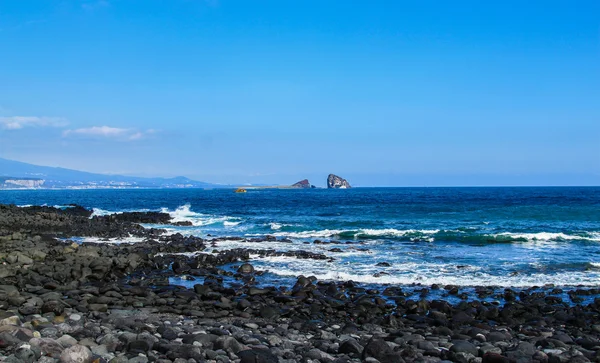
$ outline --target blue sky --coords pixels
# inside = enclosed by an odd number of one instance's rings
[[[292,183],[306,176],[320,186],[329,172],[339,173],[358,185],[600,185],[600,1],[411,1],[85,0],[0,0],[0,157],[41,164],[98,172],[164,176],[184,175],[205,181],[227,183]]]

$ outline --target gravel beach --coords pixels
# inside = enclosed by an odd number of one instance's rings
[[[282,251],[246,248],[215,251],[211,248],[220,238],[205,239],[165,233],[161,230],[144,228],[141,223],[169,223],[170,215],[157,212],[137,212],[92,217],[92,211],[76,205],[65,209],[0,205],[0,360],[7,362],[131,362],[240,362],[244,363],[297,362],[581,362],[600,361],[600,300],[584,299],[599,292],[588,287],[570,290],[568,300],[557,297],[555,286],[520,291],[490,286],[474,288],[478,297],[499,296],[497,304],[468,298],[458,303],[428,298],[428,291],[444,290],[451,296],[461,296],[461,286],[423,286],[421,299],[408,299],[401,287],[390,285],[373,288],[349,281],[343,282],[320,281],[310,276],[298,276],[294,286],[256,286],[263,272],[254,268],[251,256],[258,254],[320,260],[326,270],[328,256],[308,251]],[[75,238],[84,236],[105,239],[138,237],[141,243],[77,243]],[[169,283],[173,276],[196,282],[191,289]],[[265,236],[252,241],[266,244],[276,237]],[[223,264],[239,264],[236,271],[224,269]]]

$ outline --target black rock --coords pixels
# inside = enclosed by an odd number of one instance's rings
[[[280,315],[280,311],[277,309],[273,307],[269,306],[266,306],[260,309],[260,316],[266,319],[272,319]]]
[[[372,338],[367,344],[364,348],[362,354],[362,359],[364,360],[369,357],[373,357],[382,363],[403,363],[404,361],[399,353],[395,353],[385,341],[381,339],[377,338]]]
[[[454,353],[467,353],[471,354],[475,356],[478,356],[478,351],[479,351],[478,347],[471,343],[467,341],[461,340],[455,340],[450,348],[450,351]]]
[[[42,312],[45,313],[54,313],[55,315],[59,315],[63,313],[64,309],[64,306],[62,302],[56,300],[52,300],[44,303],[42,307]]]
[[[197,346],[185,344],[183,345],[172,345],[168,346],[167,358],[174,360],[177,358],[189,359],[193,359],[199,362],[204,360],[201,348]]]
[[[241,359],[240,363],[278,363],[278,358],[270,352],[263,350],[254,349],[241,351],[236,355]]]
[[[359,355],[363,353],[363,348],[355,339],[351,338],[346,340],[340,344],[338,352],[341,354],[355,354]]]
[[[234,337],[228,336],[224,336],[220,337],[215,341],[214,346],[217,349],[222,349],[229,352],[237,353],[241,351],[244,347],[244,346],[237,341]]]
[[[488,352],[483,355],[482,359],[482,363],[511,363],[510,359],[506,357],[499,354],[495,353]]]
[[[130,352],[135,354],[144,353],[148,352],[151,348],[150,344],[145,340],[135,340],[130,342],[127,346],[127,350]]]
[[[15,346],[22,343],[23,342],[11,334],[7,332],[1,332],[0,335],[0,348],[7,348],[13,346]]]
[[[173,340],[177,339],[178,335],[176,331],[173,329],[169,327],[159,327],[157,331],[162,337],[163,338],[170,341]]]

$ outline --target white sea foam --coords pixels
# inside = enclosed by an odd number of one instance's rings
[[[234,226],[243,222],[238,218],[227,216],[221,216],[209,215],[195,212],[191,210],[191,204],[186,204],[178,207],[174,210],[170,210],[167,208],[162,208],[160,212],[167,213],[171,216],[173,223],[182,222],[191,222],[194,227],[202,227],[221,223],[225,226]]]
[[[441,231],[439,230],[423,230],[409,229],[405,230],[393,229],[364,229],[352,230],[334,229],[316,230],[293,232],[277,232],[273,233],[273,236],[295,238],[328,238],[342,235],[346,236],[350,236],[354,238],[377,237],[399,237],[415,235],[414,240],[419,239],[418,235],[422,235],[427,238]],[[271,229],[279,229],[281,228],[279,224],[274,225],[278,228],[274,228],[272,223]]]
[[[505,233],[494,234],[495,237],[499,236],[508,237],[516,239],[523,239],[534,242],[539,241],[539,242],[552,241],[584,240],[600,242],[600,233],[594,232],[579,234],[552,233],[550,232],[528,233],[519,233],[503,232]]]
[[[100,216],[104,216],[109,215],[123,213],[121,212],[114,212],[97,208],[92,208],[93,212],[91,216],[89,217]]]
[[[441,231],[437,229],[433,230],[420,230],[410,229],[406,230],[390,229],[380,229],[382,230],[374,229],[362,229],[357,232],[356,235],[380,236],[403,236],[411,234],[435,234]]]
[[[382,275],[375,277],[373,273],[359,273],[336,270],[329,270],[329,266],[324,262],[317,268],[306,268],[298,270],[282,266],[265,267],[269,272],[282,276],[297,276],[301,274],[307,276],[316,276],[319,280],[352,281],[363,283],[407,285],[415,283],[420,283],[425,285],[438,284],[445,285],[449,284],[461,286],[486,286],[521,287],[541,286],[547,284],[554,284],[563,286],[574,285],[596,286],[600,273],[573,272],[554,274],[541,274],[506,276],[496,276],[481,272],[468,271],[451,273],[451,267],[439,269],[437,273],[431,269],[420,266],[413,266],[413,271],[399,274]]]
[[[250,242],[242,240],[216,240],[211,242],[211,249],[216,249],[220,251],[230,249],[241,248],[263,250],[291,251],[308,250],[315,252],[325,253],[329,249],[333,248],[332,245],[307,245],[300,243],[294,243],[275,241],[256,243],[258,242]],[[212,247],[213,242],[216,247]]]
[[[112,211],[106,210],[99,208],[92,208],[92,214],[89,218],[96,216],[104,216],[109,215],[122,214],[128,212],[148,212],[151,210],[147,209],[130,209],[119,211]]]
[[[194,251],[196,252],[191,252],[173,253],[159,253],[155,255],[160,257],[167,256],[180,256],[193,257],[198,255],[203,252],[200,251]]]
[[[528,233],[506,232],[494,234],[469,234],[463,231],[457,230],[421,229],[396,229],[392,228],[382,229],[359,229],[355,230],[343,229],[333,229],[298,231],[294,232],[280,231],[282,224],[276,223],[270,223],[271,229],[277,231],[272,233],[273,236],[301,239],[322,238],[340,238],[344,239],[377,238],[394,238],[403,237],[411,241],[418,242],[423,241],[432,242],[439,239],[448,240],[456,239],[460,241],[464,238],[476,238],[479,236],[482,240],[489,239],[494,240],[513,239],[517,241],[532,242],[556,242],[576,240],[587,241],[600,242],[600,232],[584,232],[576,234],[556,233],[550,232]],[[256,236],[261,235],[255,233],[248,236]]]
[[[146,239],[142,237],[135,237],[131,236],[129,237],[115,238],[111,238],[87,237],[79,237],[75,240],[82,243],[87,243],[110,244],[130,244],[142,242]]]

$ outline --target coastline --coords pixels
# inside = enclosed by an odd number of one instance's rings
[[[91,212],[79,206],[65,210],[48,207],[20,207],[0,205],[0,253],[3,263],[0,267],[0,304],[3,310],[0,322],[0,348],[7,361],[62,360],[80,353],[85,362],[95,360],[120,362],[171,361],[192,359],[196,361],[275,362],[313,361],[328,362],[368,361],[391,362],[437,362],[445,360],[460,362],[584,362],[597,360],[600,346],[600,299],[582,305],[577,299],[598,292],[588,288],[574,289],[569,302],[545,292],[481,287],[479,295],[501,293],[505,300],[500,304],[466,299],[455,304],[443,300],[426,298],[435,286],[422,286],[422,299],[406,299],[401,288],[392,285],[378,291],[352,282],[319,281],[309,276],[298,276],[294,286],[256,287],[263,273],[252,266],[252,255],[263,253],[277,255],[276,251],[239,248],[213,253],[211,248],[220,238],[204,239],[177,234],[166,235],[160,230],[144,228],[140,224],[171,221],[169,214],[156,212],[131,212],[90,218]],[[144,241],[130,244],[74,243],[71,238],[81,236],[104,238],[140,237]],[[196,280],[192,289],[172,285],[168,279],[175,276]],[[292,258],[326,260],[326,256],[305,251],[293,251]],[[462,289],[456,286],[438,286],[458,297]],[[252,242],[267,243],[276,237],[266,236]],[[239,266],[236,272],[223,268],[227,264]],[[236,280],[235,284],[224,284],[224,278]],[[185,255],[201,250],[196,256]]]

